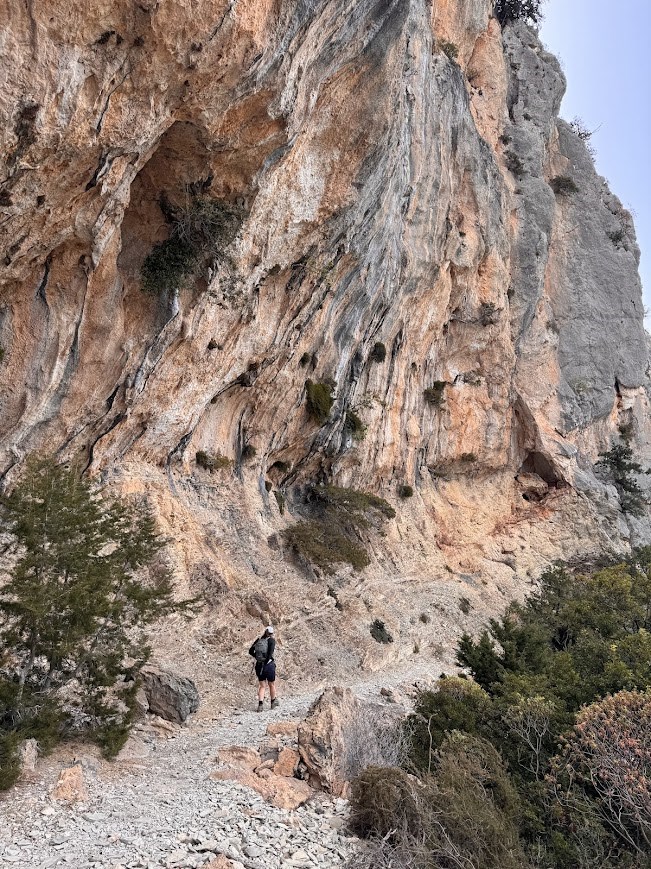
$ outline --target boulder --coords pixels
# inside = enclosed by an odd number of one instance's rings
[[[268,769],[261,769],[259,775],[243,767],[230,767],[213,771],[209,777],[214,780],[231,781],[254,790],[268,802],[275,807],[283,809],[295,809],[307,801],[314,793],[313,789],[305,782],[276,775]]]
[[[77,764],[62,770],[55,786],[51,793],[53,798],[68,803],[81,802],[85,802],[88,798],[81,764]]]
[[[345,778],[342,772],[342,764],[345,754],[346,734],[359,719],[362,706],[350,689],[339,687],[332,687],[325,690],[312,706],[305,720],[300,723],[298,730],[298,744],[300,757],[308,769],[310,785],[338,796],[345,792]]]
[[[143,685],[150,711],[167,720],[182,724],[188,716],[199,708],[199,696],[196,686],[192,680],[172,673],[149,664],[141,670]]]
[[[278,759],[273,766],[273,770],[276,775],[289,778],[293,777],[297,769],[300,759],[299,751],[286,747],[281,750],[278,756]]]

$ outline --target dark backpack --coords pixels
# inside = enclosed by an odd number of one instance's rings
[[[257,663],[265,663],[268,655],[268,638],[262,637],[257,639],[253,646],[253,655]]]

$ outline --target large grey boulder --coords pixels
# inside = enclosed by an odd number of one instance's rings
[[[167,720],[182,723],[199,707],[199,694],[193,680],[175,674],[152,665],[148,665],[141,670],[143,685],[149,706],[149,710]]]

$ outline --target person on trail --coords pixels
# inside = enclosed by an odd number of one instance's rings
[[[258,679],[258,704],[257,711],[262,713],[266,686],[268,682],[271,702],[271,709],[277,708],[279,704],[276,694],[275,679],[275,663],[274,659],[275,645],[274,629],[271,624],[265,628],[264,634],[253,643],[249,650],[249,654],[255,659],[255,672]]]

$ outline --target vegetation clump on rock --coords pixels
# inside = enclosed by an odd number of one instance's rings
[[[310,417],[320,425],[324,424],[328,418],[334,402],[333,396],[334,384],[330,381],[316,383],[309,379],[305,383],[307,406],[307,410]]]
[[[201,450],[196,452],[195,459],[197,465],[202,468],[211,472],[230,467],[232,463],[231,460],[224,456],[219,452],[211,453]],[[243,458],[248,458],[249,456],[245,457],[243,452]]]
[[[306,491],[304,509],[308,517],[281,531],[282,536],[295,554],[305,561],[327,574],[333,573],[335,564],[348,563],[356,570],[361,570],[369,564],[370,560],[363,543],[361,532],[369,527],[374,520],[395,517],[395,511],[385,500],[378,496],[353,489],[329,486],[309,486]]]
[[[436,407],[441,407],[444,402],[444,392],[446,384],[444,381],[435,381],[432,386],[425,389],[423,393],[424,398],[427,403]]]
[[[575,181],[570,176],[556,176],[550,180],[550,186],[555,194],[561,196],[565,196],[577,193],[579,189]]]
[[[385,622],[379,619],[375,619],[371,625],[370,630],[371,635],[376,642],[383,644],[388,644],[393,643],[393,637],[386,627]]]
[[[369,357],[370,361],[378,363],[383,363],[386,358],[386,346],[381,342],[375,342]]]
[[[157,244],[145,259],[141,271],[141,282],[143,290],[154,294],[178,292],[187,278],[195,272],[203,262],[215,262],[222,254],[224,249],[235,239],[242,222],[242,214],[237,208],[223,201],[193,194],[183,208],[175,208],[166,202],[165,212],[170,226],[169,238]]]
[[[345,422],[344,425],[345,431],[349,433],[355,441],[362,441],[366,435],[367,427],[362,421],[356,411],[351,409],[346,412]]]
[[[86,735],[102,746],[105,755],[114,756],[126,741],[133,719],[140,670],[151,654],[142,628],[160,617],[189,607],[194,601],[174,602],[172,576],[161,557],[165,545],[147,508],[103,497],[86,481],[48,458],[30,459],[23,475],[11,493],[1,498],[0,508],[7,537],[5,580],[0,591],[0,788],[8,788],[21,772],[17,751],[20,741],[34,737],[45,752],[67,735]]]

